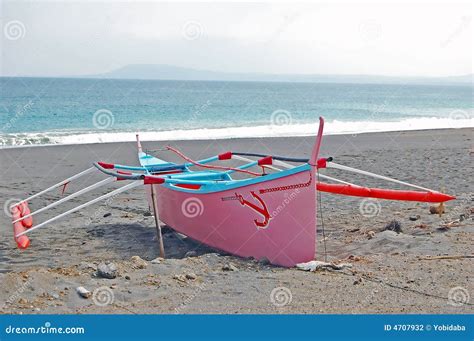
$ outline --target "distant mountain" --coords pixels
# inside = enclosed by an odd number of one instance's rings
[[[367,83],[374,84],[378,83],[389,84],[438,84],[461,85],[469,85],[473,83],[473,74],[460,76],[440,77],[393,77],[387,76],[353,75],[293,74],[240,73],[222,72],[196,69],[167,65],[163,65],[131,64],[104,74],[85,76],[89,78],[130,79],[159,80],[188,80],[221,81],[253,81],[276,82],[305,82],[328,83]]]

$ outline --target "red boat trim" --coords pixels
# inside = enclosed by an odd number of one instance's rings
[[[232,152],[228,151],[230,152],[226,152],[218,155],[218,159],[221,160],[227,160],[232,158]]]
[[[144,183],[145,185],[150,184],[163,184],[165,181],[165,179],[157,177],[145,176],[144,179]]]
[[[259,162],[257,162],[259,166],[270,165],[274,164],[273,163],[272,157],[270,156],[268,156],[263,158],[259,160],[257,161]]]
[[[322,168],[326,168],[327,166],[327,158],[321,158],[317,160],[317,167],[318,169]]]
[[[103,162],[97,162],[97,164],[98,164],[105,169],[112,169],[114,168],[114,164],[107,163]]]
[[[182,188],[187,189],[197,190],[201,188],[201,185],[193,184],[174,184],[173,186]]]
[[[122,171],[118,170],[117,172],[118,174],[129,175],[133,175],[133,173],[125,171]],[[127,180],[128,179],[124,178],[117,177],[116,180],[119,181]]]

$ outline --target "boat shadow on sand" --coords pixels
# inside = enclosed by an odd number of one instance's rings
[[[146,260],[152,260],[160,256],[156,230],[154,227],[147,226],[137,223],[132,223],[128,224],[108,224],[96,225],[86,231],[91,240],[96,240],[101,244],[99,253],[105,252],[119,254],[124,257],[127,258],[137,255]],[[179,233],[167,226],[163,226],[162,232],[165,249],[166,258],[177,259],[183,259],[189,257],[195,257],[211,253],[216,253],[222,255],[228,255],[216,249],[214,249]]]

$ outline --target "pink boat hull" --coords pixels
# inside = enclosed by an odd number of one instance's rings
[[[185,192],[160,185],[154,185],[160,217],[161,221],[175,230],[209,246],[243,257],[253,257],[259,260],[266,259],[273,264],[290,267],[298,263],[314,260],[316,243],[316,199],[314,178],[308,169],[301,172],[272,180],[224,191],[208,193],[199,193]],[[149,202],[151,199],[149,184],[146,188]]]

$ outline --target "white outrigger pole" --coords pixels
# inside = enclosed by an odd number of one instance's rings
[[[46,206],[32,212],[28,211],[24,214],[14,216],[12,221],[14,228],[14,235],[16,239],[27,234],[32,231],[45,226],[55,221],[96,203],[141,185],[142,181],[135,181],[89,201],[34,226],[28,225],[26,229],[21,225],[28,219],[39,213],[47,211],[84,194],[105,186],[115,181],[122,180],[140,180],[138,176],[131,178],[124,175],[124,178],[114,177],[109,177],[77,191]],[[97,167],[91,167],[85,170],[63,180],[37,193],[10,206],[11,211],[19,208],[28,207],[28,204],[31,200],[60,187],[65,186],[71,182],[92,172],[98,171]]]
[[[429,192],[436,192],[436,191],[423,187],[402,181],[388,177],[362,170],[361,170],[347,166],[342,165],[332,162],[328,162],[326,166],[328,168],[332,168],[336,169],[343,170],[371,177],[380,179],[391,182],[396,183],[410,187],[420,189]]]
[[[58,183],[51,186],[46,189],[39,192],[31,196],[16,203],[11,205],[10,208],[12,208],[20,205],[44,194],[56,188],[66,185],[73,180],[74,180],[92,172],[95,171],[95,167],[91,167],[87,169],[66,179],[63,180]]]
[[[113,178],[107,178],[105,179],[100,181],[83,189],[76,192],[70,195],[52,203],[49,205],[35,211],[29,214],[25,215],[20,218],[13,221],[12,223],[16,223],[17,222],[33,216],[37,214],[55,207],[61,204],[81,195],[88,192],[112,182],[116,180]]]
[[[117,189],[111,192],[101,196],[67,211],[52,218],[46,221],[28,229],[16,235],[17,238],[39,228],[51,223],[70,214],[71,214],[100,201],[116,195],[143,184],[141,182],[137,181],[128,184]]]

